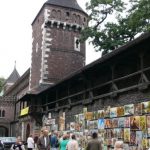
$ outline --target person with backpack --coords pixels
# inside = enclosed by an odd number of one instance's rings
[[[51,135],[50,136],[50,140],[51,150],[58,150],[59,146],[59,141],[57,136],[57,132],[52,131]]]

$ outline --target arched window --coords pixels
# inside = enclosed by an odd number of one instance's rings
[[[80,24],[80,15],[78,15],[77,18],[77,23]]]
[[[3,110],[2,113],[2,117],[5,117],[5,110]]]
[[[73,22],[76,23],[76,18],[77,20],[76,14],[73,14]]]
[[[56,18],[57,17],[57,13],[56,10],[53,9],[51,15],[52,18]]]
[[[59,10],[58,9],[57,14],[58,20],[61,20],[61,11]]]
[[[75,37],[74,42],[74,48],[76,51],[80,51],[80,43],[79,38]]]

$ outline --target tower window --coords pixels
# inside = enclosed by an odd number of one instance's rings
[[[38,52],[39,46],[37,42],[36,45],[36,54]]]
[[[2,113],[2,117],[5,117],[5,110],[3,110]]]
[[[5,110],[0,110],[0,117],[3,118],[5,117]]]
[[[84,16],[84,22],[86,22],[86,18]]]
[[[70,13],[68,12],[66,12],[66,16],[69,17],[70,15]]]
[[[75,37],[74,42],[74,48],[76,51],[80,51],[80,43],[79,38]]]

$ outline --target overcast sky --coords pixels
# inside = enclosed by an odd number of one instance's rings
[[[6,78],[9,76],[12,71],[14,67],[14,63],[16,60],[17,64],[17,69],[21,76],[30,66],[31,61],[32,41],[32,35],[31,24],[36,15],[46,0],[1,0],[0,5],[0,20],[1,18],[0,25],[0,77],[2,76]],[[93,47],[87,44],[87,54],[86,58],[87,58],[86,62],[89,63],[100,57],[100,53],[98,53],[94,52]],[[88,0],[77,0],[81,7],[85,10],[85,4]]]

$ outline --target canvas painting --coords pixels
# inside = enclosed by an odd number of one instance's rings
[[[111,108],[110,111],[110,117],[113,118],[117,117],[117,107],[113,107],[115,108]]]
[[[140,116],[131,116],[130,119],[130,124],[131,130],[139,130],[140,128]]]
[[[104,108],[105,114],[104,116],[107,118],[111,117],[110,116],[110,106],[108,106]]]
[[[85,113],[85,119],[88,120],[93,120],[93,112],[89,112]]]
[[[86,112],[88,112],[87,109],[87,107],[84,107],[83,110],[84,115]]]
[[[74,118],[75,122],[79,122],[79,115],[75,115]]]
[[[98,118],[104,118],[104,114],[105,116],[104,110],[98,110]]]
[[[95,120],[96,119],[97,121],[98,117],[98,113],[99,112],[95,111],[93,113],[93,119]]]
[[[150,101],[148,102],[143,102],[142,105],[142,112],[145,113],[150,113]]]
[[[105,139],[109,139],[113,138],[114,135],[113,130],[114,129],[106,129],[105,132],[105,137],[104,135]]]
[[[136,131],[136,145],[142,145],[142,140],[143,136],[142,135],[142,131]]]
[[[129,143],[130,141],[130,128],[124,128],[124,141],[125,143]]]
[[[150,116],[147,116],[147,128],[150,128]]]
[[[136,131],[133,131],[133,129],[130,133],[130,144],[135,145],[136,143]]]
[[[127,128],[131,127],[130,126],[130,117],[125,117],[124,123],[124,127]]]
[[[119,118],[118,119],[118,127],[123,128],[124,126],[124,124],[125,118],[123,117]]]
[[[148,147],[147,139],[144,138],[142,141],[142,145],[144,150],[146,150]]]
[[[147,135],[149,139],[150,137],[150,128],[147,129]]]
[[[118,118],[113,118],[112,121],[112,126],[113,128],[117,128],[118,126]]]
[[[134,104],[134,115],[141,115],[142,113],[142,103],[136,103],[138,104]]]
[[[147,127],[146,124],[146,116],[140,116],[140,129],[143,131],[145,131]]]
[[[124,116],[124,107],[123,106],[121,107],[117,107],[117,117],[121,117]]]
[[[124,137],[124,129],[122,128],[115,128],[113,134],[114,132],[114,138],[121,139],[125,138]]]
[[[79,114],[79,122],[81,122],[85,120],[84,114]]]
[[[125,115],[133,115],[134,113],[134,104],[129,104],[131,105],[125,105],[124,107],[125,111]]]
[[[94,124],[94,129],[98,129],[98,120],[94,120],[93,122]]]
[[[104,129],[105,125],[105,123],[104,119],[99,119],[98,122],[98,129]]]
[[[112,120],[110,119],[105,119],[105,128],[112,128]]]
[[[75,130],[75,122],[71,122],[70,125],[70,130],[73,131]]]

